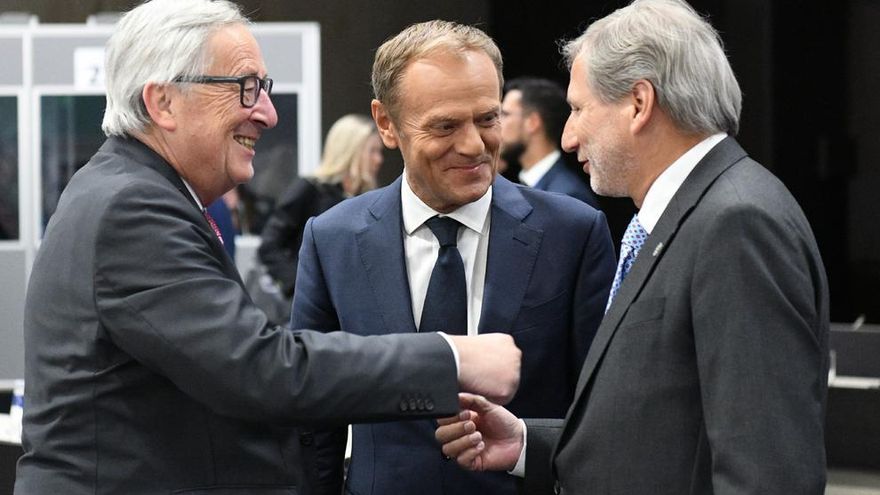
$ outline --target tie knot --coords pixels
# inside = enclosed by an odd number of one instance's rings
[[[442,217],[434,216],[425,222],[439,242],[441,247],[456,246],[458,229],[462,224],[450,217]]]
[[[638,251],[647,239],[648,235],[647,231],[642,226],[638,220],[638,216],[634,215],[627,228],[623,236],[622,243],[627,245],[634,250]]]

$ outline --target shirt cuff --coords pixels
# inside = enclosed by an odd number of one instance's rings
[[[527,429],[526,425],[524,421],[520,419],[523,431],[522,444],[522,450],[516,464],[512,470],[507,472],[512,475],[518,477],[523,478],[525,477],[525,473],[527,437]]]
[[[455,363],[456,367],[456,374],[457,378],[460,378],[460,360],[458,351],[452,340],[450,336],[442,332],[438,332],[439,335],[444,338],[450,347],[454,356]]]

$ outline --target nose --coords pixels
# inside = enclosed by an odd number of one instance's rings
[[[261,88],[256,105],[254,105],[251,119],[259,124],[262,128],[271,129],[277,125],[278,118],[276,110],[269,95]]]
[[[471,123],[460,130],[461,136],[456,142],[456,151],[460,154],[466,156],[478,156],[483,154],[486,149],[486,144],[480,129],[475,124]]]
[[[576,133],[574,131],[573,126],[574,128],[573,116],[571,114],[566,121],[561,140],[562,148],[567,152],[573,152],[577,150],[578,145]]]

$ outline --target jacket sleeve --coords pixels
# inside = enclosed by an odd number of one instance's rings
[[[518,492],[522,495],[552,495],[555,480],[552,467],[552,453],[563,429],[564,419],[525,419],[527,434],[525,468],[525,478],[518,480]]]
[[[716,494],[799,493],[822,493],[824,489],[825,458],[823,437],[824,399],[827,388],[827,305],[824,272],[806,223],[745,204],[719,212],[707,226],[694,261],[694,281],[691,289],[693,330],[706,434],[711,452],[713,489]]]
[[[237,418],[281,424],[344,424],[351,421],[370,421],[450,415],[458,412],[456,367],[451,349],[440,335],[392,335],[367,338],[339,332],[327,333],[268,326],[265,315],[253,305],[225,256],[219,256],[219,244],[199,211],[182,198],[169,198],[168,189],[151,183],[131,183],[103,212],[96,241],[95,300],[105,341],[116,346],[142,365],[167,378],[183,392],[217,413]],[[435,406],[433,412],[403,411],[398,407],[405,393],[417,391],[431,397]]]

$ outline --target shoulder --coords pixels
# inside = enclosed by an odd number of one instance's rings
[[[597,224],[605,224],[604,214],[586,203],[580,200],[565,194],[541,190],[509,182],[500,177],[496,182],[493,200],[494,205],[501,210],[516,212],[527,212],[524,216],[524,222],[540,228],[569,229],[588,229]]]
[[[313,222],[313,229],[319,230],[326,229],[336,229],[359,230],[375,219],[376,215],[393,214],[388,211],[396,207],[399,215],[400,201],[400,191],[398,186],[395,190],[394,184],[353,197],[345,199],[315,218]]]

